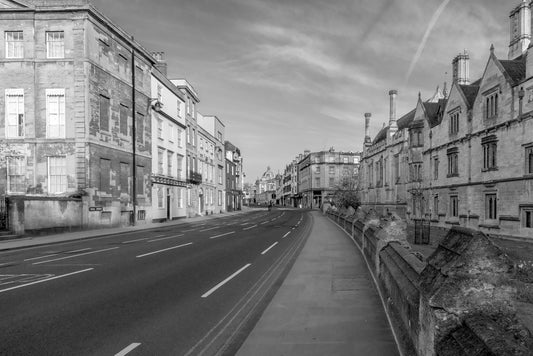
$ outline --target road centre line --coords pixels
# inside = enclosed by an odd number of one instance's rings
[[[26,261],[30,261],[35,260],[42,259],[50,257],[57,256],[58,254],[57,252],[56,254],[52,254],[44,256],[36,257],[23,260]]]
[[[176,249],[187,246],[194,244],[191,242],[192,243],[188,243],[172,247],[156,251],[140,255],[136,256],[136,258],[140,258],[163,252],[171,250]]]
[[[83,248],[85,249],[80,249],[71,251],[67,251],[64,253],[76,253],[85,251],[92,250],[92,248]]]
[[[244,230],[248,230],[256,227],[259,225],[253,225],[253,226],[242,229]]]
[[[87,269],[86,269],[70,273],[53,277],[37,281],[24,284],[12,287],[6,289],[0,290],[0,293],[28,286],[53,280],[58,279],[77,274],[90,271],[94,269],[95,268],[89,268]]]
[[[208,297],[221,287],[246,269],[252,265],[250,264],[248,264],[243,267],[221,282],[207,292],[205,293],[201,296],[203,298],[207,298]]]
[[[58,258],[50,260],[33,263],[33,265],[35,265],[47,263],[61,260],[73,258],[85,255],[94,254],[96,253],[109,251],[114,250],[120,248],[118,247],[114,247],[112,248],[111,248],[100,250],[83,253],[69,256],[65,257]]]
[[[184,234],[179,234],[177,235],[176,235],[165,237],[158,238],[147,241],[148,243],[164,240],[170,239],[178,237],[184,236]]]
[[[149,239],[147,238],[141,238],[139,239],[131,240],[122,242],[122,244],[127,244],[137,242],[143,241]]]
[[[195,228],[194,229],[184,230],[181,231],[183,232],[190,232],[198,230]]]
[[[261,223],[261,225],[269,223],[271,221],[265,221]]]
[[[277,245],[278,245],[278,242],[275,242],[275,243],[261,253],[261,255],[264,255],[273,248]]]
[[[207,228],[209,229],[198,230],[201,232],[209,231],[212,230],[220,228],[220,226],[215,226],[217,227]]]
[[[288,236],[291,232],[291,231],[287,232],[282,238],[284,238]]]
[[[236,231],[231,231],[233,232],[230,232],[214,236],[210,237],[210,239],[212,239],[228,235],[236,233],[234,232]]]
[[[119,352],[120,353],[115,354],[115,356],[124,356],[142,344],[140,343],[133,343],[131,344]]]

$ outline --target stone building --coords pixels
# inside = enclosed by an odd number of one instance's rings
[[[198,94],[190,83],[184,79],[175,79],[170,81],[181,91],[184,96],[185,102],[186,134],[186,152],[187,156],[186,161],[187,181],[188,183],[186,204],[187,208],[187,216],[192,217],[203,214],[200,204],[200,185],[203,179],[199,170],[198,153],[198,131],[197,112],[196,107],[200,100]]]
[[[242,210],[243,190],[243,185],[242,180],[243,176],[242,167],[242,159],[240,149],[235,146],[229,141],[225,141],[226,166],[226,170],[225,174],[226,178],[226,210],[229,211]]]
[[[225,186],[226,182],[225,171],[225,149],[224,145],[225,141],[225,126],[221,120],[216,116],[205,116],[199,116],[199,124],[212,138],[215,145],[214,163],[214,176],[215,196],[214,213],[217,214],[225,211],[225,206],[226,190]]]
[[[268,166],[267,169],[260,178],[256,180],[255,187],[255,194],[254,198],[256,203],[261,204],[267,204],[271,202],[274,202],[276,198],[277,184],[276,176],[272,170],[270,166]]]
[[[360,153],[346,152],[337,152],[332,148],[327,151],[313,152],[305,151],[304,156],[298,163],[298,189],[301,196],[301,203],[304,208],[320,208],[324,202],[329,202],[342,179],[346,178],[356,181],[359,173]]]
[[[156,60],[128,34],[110,21],[86,1],[80,0],[65,1],[41,0],[12,1],[2,0],[0,14],[0,29],[4,35],[0,49],[0,90],[3,94],[0,117],[0,196],[2,200],[7,196],[12,231],[19,233],[36,229],[78,228],[126,225],[150,220],[151,196],[150,186],[152,135],[151,121],[148,115],[151,93],[151,70]]]
[[[209,215],[214,213],[216,204],[215,198],[216,192],[215,167],[215,138],[206,130],[200,124],[202,116],[199,112],[197,116],[199,124],[197,128],[198,130],[198,151],[199,171],[202,175],[202,183],[199,189],[199,201],[201,214]]]
[[[187,188],[186,176],[186,158],[185,135],[186,125],[184,116],[185,102],[183,95],[171,81],[167,79],[164,58],[161,52],[154,55],[158,62],[152,72],[151,97],[151,104],[150,108],[152,124],[152,173],[151,177],[152,185],[152,221],[163,221],[186,217],[185,197]]]
[[[432,103],[419,101],[415,110],[407,115],[402,129],[403,140],[397,148],[394,144],[397,134],[387,136],[387,141],[376,139],[371,143],[367,129],[362,167],[365,173],[361,175],[362,197],[367,208],[392,208],[408,219],[418,218],[431,219],[433,225],[445,227],[459,225],[478,229],[489,234],[533,237],[533,49],[530,45],[531,35],[531,4],[523,2],[510,13],[511,27],[508,59],[497,59],[492,46],[482,76],[472,82],[469,77],[469,55],[465,52],[454,58],[452,65],[453,80],[449,95],[446,99],[440,98]],[[389,171],[391,157],[397,162],[399,157],[401,171],[404,176],[408,168],[412,171],[408,180]],[[382,173],[389,179],[389,190],[397,193],[390,198],[387,194],[386,182],[379,184]],[[398,170],[394,164],[391,171]]]

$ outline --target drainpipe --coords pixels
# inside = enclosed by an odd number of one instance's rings
[[[133,205],[133,217],[132,224],[136,226],[136,210],[137,204],[136,183],[137,179],[136,164],[136,106],[135,77],[135,58],[134,39],[133,35],[131,38],[132,42],[131,47],[131,67],[132,89],[132,94],[131,92],[132,100],[132,161],[133,169],[132,178],[133,176],[132,183],[133,187],[132,192],[133,197],[132,201]]]

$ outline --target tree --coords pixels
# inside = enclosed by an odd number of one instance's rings
[[[340,181],[335,188],[333,197],[333,201],[336,206],[340,208],[347,208],[351,207],[356,210],[360,205],[360,201],[357,193],[358,183],[358,175],[343,176]]]

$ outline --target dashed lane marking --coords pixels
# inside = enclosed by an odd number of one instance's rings
[[[136,256],[136,258],[140,258],[152,255],[159,253],[184,247],[194,244],[192,243],[187,243],[185,244],[184,244],[156,251],[140,255]]]
[[[137,242],[144,241],[148,239],[149,238],[141,238],[139,239],[131,240],[122,242],[122,244],[127,244]]]
[[[284,238],[288,236],[291,232],[291,231],[287,232],[282,238]]]
[[[64,252],[66,253],[76,253],[92,250],[92,248],[86,248],[82,249],[75,250],[69,251]]]
[[[214,236],[210,237],[210,239],[214,239],[220,237],[226,236],[232,234],[236,233],[234,232],[236,231],[231,231],[233,232],[230,232]]]
[[[128,354],[130,352],[142,344],[140,343],[133,343],[131,344],[119,352],[120,353],[115,354],[115,356],[124,356]]]
[[[277,245],[278,245],[278,242],[275,242],[275,243],[262,252],[261,255],[265,255],[269,251]]]
[[[70,273],[53,277],[36,281],[4,289],[0,290],[0,294],[1,293],[28,286],[46,282],[78,274],[90,271],[94,269],[95,268],[89,268],[87,269],[86,269]]]
[[[205,298],[207,298],[208,297],[221,287],[246,269],[252,265],[250,264],[248,264],[243,267],[221,282],[207,292],[205,293],[200,297]]]
[[[179,237],[184,236],[184,234],[179,234],[177,235],[176,235],[165,237],[158,238],[147,241],[149,243],[159,241],[166,240]]]
[[[55,253],[57,254],[53,254],[42,256],[26,259],[23,261],[31,261],[41,259],[57,256],[59,254]]]
[[[245,230],[249,230],[258,226],[259,225],[255,225],[242,229]]]
[[[33,265],[37,265],[51,262],[68,259],[86,255],[109,251],[114,250],[120,248],[118,247],[114,247],[112,248],[111,248],[100,250],[83,253],[69,256],[65,257],[58,258],[50,260],[38,262],[33,263]]]
[[[209,228],[207,229],[199,230],[200,232],[204,232],[220,228],[220,226],[216,226],[216,227]]]

